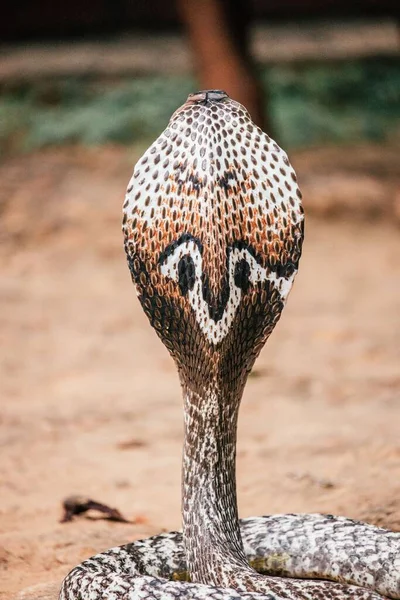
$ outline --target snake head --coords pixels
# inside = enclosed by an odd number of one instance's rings
[[[242,378],[250,369],[262,346],[278,320],[297,271],[303,237],[303,211],[295,174],[284,151],[253,123],[246,109],[221,90],[209,90],[190,95],[186,103],[174,113],[166,129],[136,164],[126,195],[123,220],[125,247],[133,280],[145,313],[176,361],[184,379],[196,377],[201,370],[225,373],[227,369],[233,378]]]

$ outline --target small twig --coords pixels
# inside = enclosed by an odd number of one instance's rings
[[[80,515],[90,510],[96,510],[108,516],[108,519],[116,522],[129,523],[132,522],[128,520],[116,509],[83,496],[70,496],[63,500],[63,505],[64,513],[60,523],[70,522],[74,516]]]

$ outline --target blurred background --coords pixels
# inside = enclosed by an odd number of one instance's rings
[[[88,0],[83,6],[76,0],[63,5],[41,0],[6,3],[5,16],[1,21],[0,114],[1,118],[0,145],[2,152],[28,150],[67,143],[101,144],[109,142],[130,143],[153,138],[162,130],[171,113],[195,87],[222,87],[248,107],[256,120],[266,123],[283,145],[302,146],[319,143],[365,140],[380,141],[398,136],[400,74],[395,0],[317,3],[312,0],[252,0],[178,0],[171,2],[152,0],[147,2]]]
[[[397,2],[390,0],[331,1],[299,0],[189,0],[136,2],[127,0],[72,0],[63,4],[41,0],[5,1],[0,22],[0,399],[0,591],[7,600],[29,585],[57,584],[73,565],[99,550],[180,526],[180,464],[182,437],[182,406],[176,372],[169,355],[149,326],[135,298],[123,252],[120,219],[123,196],[136,160],[166,125],[173,111],[196,89],[221,88],[246,105],[255,120],[288,152],[302,188],[307,219],[305,245],[300,271],[282,319],[261,355],[247,385],[240,419],[238,457],[239,510],[242,516],[275,512],[336,512],[400,530],[400,344],[400,167],[400,71]],[[112,523],[94,513],[60,525],[62,499],[77,492],[119,509],[131,523]]]

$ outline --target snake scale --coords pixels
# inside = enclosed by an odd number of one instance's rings
[[[127,191],[123,216],[125,247],[132,278],[147,318],[175,360],[183,390],[184,410],[184,438],[182,500],[183,532],[164,534],[109,550],[90,558],[72,570],[63,582],[59,600],[126,600],[143,599],[288,600],[379,600],[383,597],[400,598],[400,534],[341,517],[329,515],[278,515],[238,520],[235,467],[238,410],[246,380],[258,354],[279,319],[298,268],[303,238],[303,211],[296,176],[283,150],[254,124],[245,108],[217,89],[190,94],[185,104],[174,113],[168,126],[137,163]]]

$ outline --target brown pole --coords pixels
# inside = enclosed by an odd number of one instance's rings
[[[177,0],[177,5],[188,34],[193,53],[196,73],[200,84],[203,89],[221,89],[227,92],[229,96],[243,104],[248,110],[254,122],[262,128],[266,126],[263,108],[263,96],[261,87],[254,74],[250,56],[248,50],[248,33],[249,17],[246,0]]]

